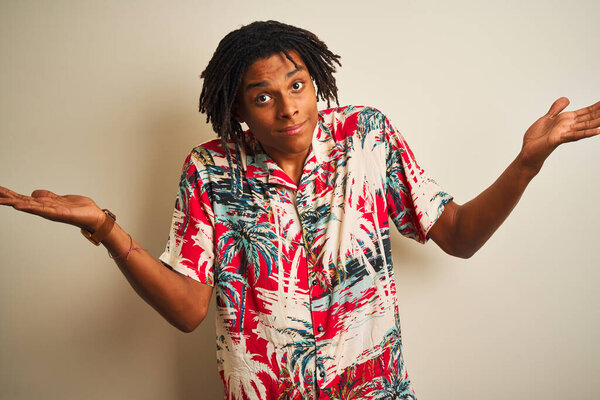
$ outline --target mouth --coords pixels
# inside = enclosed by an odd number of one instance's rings
[[[283,129],[277,131],[285,135],[289,135],[291,136],[299,134],[302,130],[306,122],[305,120],[304,122],[303,122],[299,124],[287,127]]]

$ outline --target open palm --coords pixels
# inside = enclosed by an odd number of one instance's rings
[[[23,195],[15,192],[7,188],[0,186],[0,205],[12,206],[14,209],[43,217],[50,220],[69,224],[84,228],[90,231],[95,231],[101,224],[104,219],[104,213],[96,204],[93,200],[87,197],[76,195],[67,195],[61,196],[47,190],[36,190],[29,196]]]
[[[553,103],[548,113],[536,121],[526,132],[523,139],[523,146],[521,151],[525,165],[539,171],[544,161],[556,147],[563,143],[575,141],[600,134],[600,129],[596,129],[600,126],[600,101],[595,104],[575,111],[565,112],[561,112],[569,105],[569,101],[566,97],[561,97]]]

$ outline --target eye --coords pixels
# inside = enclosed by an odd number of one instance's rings
[[[301,89],[304,85],[305,84],[301,81],[297,81],[292,84],[292,89],[297,91]]]
[[[269,95],[265,94],[260,94],[255,98],[255,102],[258,104],[263,104],[269,101],[271,98]]]

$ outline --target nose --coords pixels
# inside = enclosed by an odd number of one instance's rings
[[[283,119],[290,119],[294,117],[298,112],[298,108],[297,101],[291,95],[287,94],[283,94],[281,97],[279,107],[279,117]]]

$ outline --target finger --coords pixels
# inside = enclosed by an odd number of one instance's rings
[[[547,114],[550,118],[552,118],[559,114],[561,112],[569,105],[570,101],[565,97],[561,97],[554,102],[550,108]]]
[[[12,197],[0,198],[0,205],[7,205],[15,207],[16,206],[28,206],[39,205],[43,203],[38,199],[34,199],[30,197],[26,196],[19,195],[19,197]]]
[[[55,220],[59,214],[58,208],[53,204],[47,201],[38,201],[33,200],[27,201],[16,202],[12,207],[17,210],[36,215],[41,216],[48,219]]]
[[[0,205],[6,205],[11,206],[16,203],[21,201],[23,201],[15,197],[0,197]]]
[[[57,198],[62,197],[48,190],[41,190],[37,189],[39,190],[34,190],[31,195],[33,197],[42,197]]]
[[[0,186],[0,197],[9,198],[20,198],[24,197],[24,196],[5,187]]]
[[[591,129],[596,128],[600,126],[600,118],[596,118],[596,119],[584,121],[582,122],[578,122],[572,125],[571,129],[576,131],[584,129]]]
[[[42,207],[39,203],[34,203],[30,201],[26,201],[16,198],[0,198],[0,205],[12,206],[15,209],[22,211],[26,209],[29,210],[38,209]]]
[[[17,194],[15,195],[17,196],[0,199],[6,202],[11,202],[12,204],[16,204],[36,206],[46,206],[48,205],[53,206],[58,204],[57,199],[49,197],[34,197]]]
[[[575,114],[578,121],[589,119],[592,119],[600,117],[600,102],[598,102],[592,105],[575,111]]]
[[[600,129],[588,129],[582,131],[572,132],[571,134],[567,136],[565,141],[567,142],[571,142],[590,137],[595,136],[600,134]]]

